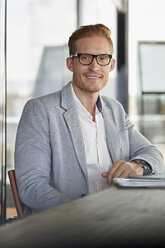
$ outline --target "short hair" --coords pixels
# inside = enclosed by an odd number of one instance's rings
[[[94,25],[89,25],[81,26],[76,30],[73,32],[69,39],[68,44],[69,50],[69,54],[72,55],[76,53],[76,41],[82,38],[98,36],[103,37],[105,37],[109,43],[111,50],[112,55],[114,51],[113,47],[113,43],[112,40],[110,36],[111,36],[111,30],[106,26],[102,24],[96,24]]]

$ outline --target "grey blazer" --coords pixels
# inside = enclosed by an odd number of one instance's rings
[[[88,194],[88,183],[86,159],[84,146],[78,117],[71,90],[71,85],[69,82],[61,91],[28,101],[24,108],[22,116],[18,127],[15,150],[15,170],[19,193],[21,199],[25,205],[25,210],[24,214],[27,215],[51,208]],[[143,136],[138,132],[130,121],[119,102],[106,97],[102,97],[104,104],[102,111],[102,115],[104,120],[108,148],[113,163],[118,160],[130,161],[134,159],[142,159],[148,162],[152,167],[154,173],[159,173],[163,167],[163,159],[161,153]]]

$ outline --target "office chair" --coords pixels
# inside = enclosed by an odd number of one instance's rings
[[[15,170],[9,170],[8,173],[9,178],[10,182],[10,184],[13,196],[16,209],[18,217],[18,218],[22,218],[23,217],[24,207],[24,206],[19,197],[17,186],[15,174]]]

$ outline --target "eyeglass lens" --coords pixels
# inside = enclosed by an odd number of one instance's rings
[[[79,57],[80,63],[84,65],[88,65],[92,63],[95,56],[96,58],[96,60],[99,65],[108,65],[110,63],[110,59],[109,55],[103,54],[94,56],[89,54],[80,54]]]

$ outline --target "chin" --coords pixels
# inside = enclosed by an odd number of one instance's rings
[[[103,87],[91,87],[86,89],[88,90],[86,91],[93,93],[99,92],[102,88]]]
[[[91,85],[90,87],[87,87],[88,89],[94,92],[96,92],[100,91],[104,88],[106,84],[99,84],[95,85]]]

